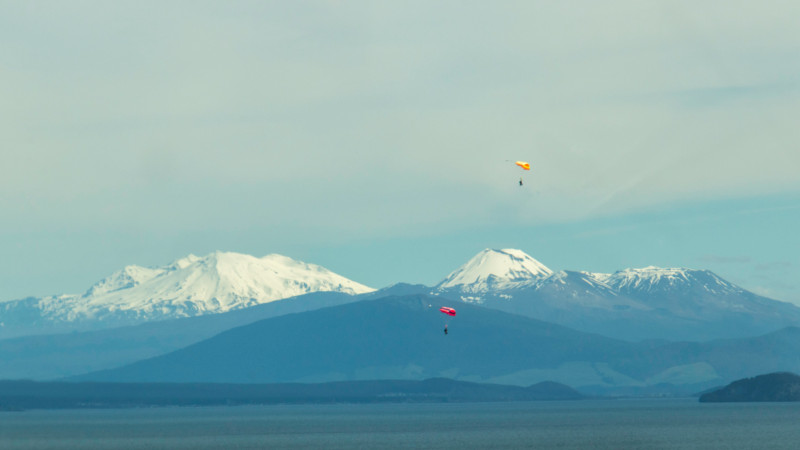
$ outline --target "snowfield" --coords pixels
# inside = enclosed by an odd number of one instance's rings
[[[148,268],[134,265],[128,266],[98,282],[81,295],[61,295],[41,298],[35,302],[45,320],[57,322],[64,321],[104,320],[113,318],[146,321],[225,312],[313,292],[334,291],[354,295],[370,292],[374,289],[348,279],[320,266],[299,261],[277,254],[271,254],[260,258],[232,252],[216,252],[203,257],[189,255],[163,267]]]

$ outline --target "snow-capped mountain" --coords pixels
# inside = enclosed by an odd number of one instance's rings
[[[761,297],[731,283],[706,270],[649,267],[621,270],[611,274],[569,271],[554,272],[520,250],[483,250],[436,286],[432,293],[571,327],[625,339],[663,338],[689,340],[753,335],[776,330],[789,325],[800,325],[800,308],[791,304]]]
[[[681,268],[662,268],[650,266],[644,268],[620,270],[612,274],[595,274],[595,277],[623,294],[629,294],[640,295],[644,293],[658,293],[681,292],[691,286],[698,287],[711,294],[742,294],[745,290],[722,279],[710,271]]]
[[[108,325],[114,325],[224,312],[313,292],[332,291],[354,295],[373,291],[373,289],[336,274],[320,266],[297,261],[285,256],[272,254],[259,258],[249,255],[227,252],[216,252],[203,257],[189,255],[163,267],[149,268],[133,265],[116,272],[92,286],[83,295],[62,295],[0,303],[0,325],[7,329],[13,325],[59,323],[104,322]]]
[[[731,313],[748,314],[755,318],[760,317],[770,317],[778,319],[793,317],[798,309],[789,304],[768,299],[752,293],[721,278],[709,270],[699,270],[683,268],[661,268],[650,266],[643,268],[622,270],[605,276],[604,281],[619,293],[649,305],[668,309],[688,318],[700,318],[712,311],[719,315]]]
[[[449,275],[437,285],[436,289],[445,290],[455,288],[466,293],[483,293],[493,290],[503,290],[512,289],[548,276],[553,272],[541,263],[520,250],[512,249],[485,249]]]
[[[342,277],[320,266],[305,263],[280,255],[272,254],[259,258],[244,254],[217,252],[203,257],[190,255],[163,267],[150,269],[136,266],[129,266],[96,284],[74,302],[73,311],[90,317],[108,311],[128,310],[143,313],[168,308],[174,310],[177,315],[182,316],[224,312],[316,291],[336,291],[351,294],[369,293],[373,289]]]
[[[593,274],[587,272],[565,271],[558,271],[545,278],[539,280],[531,286],[532,290],[544,295],[563,298],[562,303],[566,305],[567,303],[574,304],[578,302],[590,307],[604,307],[612,310],[616,304],[632,304],[624,298],[620,298],[618,292],[601,280],[597,279]]]

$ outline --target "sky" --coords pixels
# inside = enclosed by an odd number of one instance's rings
[[[189,254],[232,251],[261,256],[274,252],[322,266],[376,289],[399,282],[434,284],[484,248],[519,248],[553,269],[605,272],[650,265],[707,269],[755,293],[800,304],[800,127],[796,126],[800,108],[800,3],[793,1],[414,1],[392,2],[354,1],[0,1],[0,300],[79,292],[126,265],[161,266]],[[529,161],[532,170],[522,173],[515,160]]]

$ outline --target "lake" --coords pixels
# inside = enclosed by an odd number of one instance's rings
[[[280,405],[264,406],[87,410],[51,410],[0,413],[0,449],[153,449],[348,448],[470,448],[493,449],[515,448],[604,449],[635,448],[662,449],[705,449],[796,448],[800,439],[800,403],[699,404],[695,399],[625,399],[552,402],[441,404],[394,404]]]

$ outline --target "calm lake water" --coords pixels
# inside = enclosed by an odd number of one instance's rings
[[[470,448],[493,449],[513,448],[606,449],[633,448],[662,449],[740,449],[797,448],[800,444],[800,403],[700,404],[695,399],[601,400],[560,402],[443,404],[337,405],[292,405],[225,407],[0,412],[0,449],[153,449],[348,448]]]

